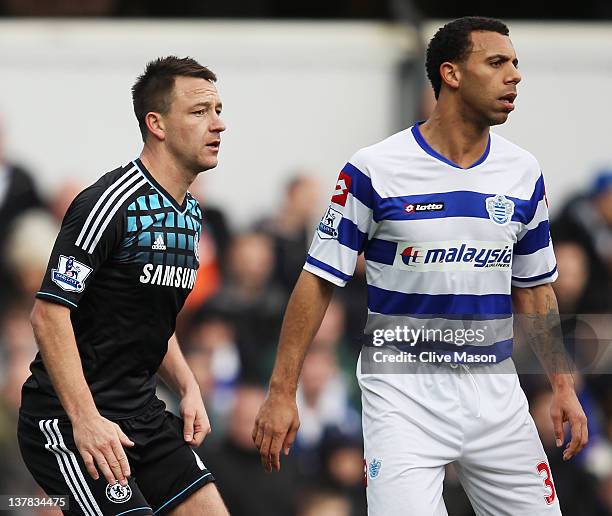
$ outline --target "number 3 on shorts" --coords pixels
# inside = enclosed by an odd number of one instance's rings
[[[540,462],[537,466],[538,475],[543,478],[544,485],[550,489],[550,493],[544,496],[546,503],[550,506],[554,501],[556,496],[555,489],[551,476],[551,472],[549,467],[546,462]]]

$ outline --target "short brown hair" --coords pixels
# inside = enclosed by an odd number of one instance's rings
[[[174,85],[176,76],[197,77],[213,82],[217,80],[216,76],[211,70],[189,57],[179,58],[175,56],[168,56],[156,59],[148,63],[143,74],[138,77],[132,88],[132,96],[134,112],[138,122],[143,141],[146,142],[148,131],[145,120],[146,115],[150,112],[167,113],[171,102],[171,95]]]

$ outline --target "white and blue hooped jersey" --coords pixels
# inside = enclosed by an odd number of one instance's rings
[[[544,181],[538,162],[531,154],[492,132],[484,155],[468,169],[462,169],[432,149],[423,138],[417,124],[376,144],[358,151],[342,169],[331,202],[318,226],[304,269],[342,287],[353,275],[358,254],[364,251],[368,289],[368,322],[365,333],[402,326],[435,328],[442,330],[465,328],[468,321],[473,330],[486,328],[485,337],[465,344],[464,349],[493,352],[500,362],[512,353],[512,319],[511,286],[530,287],[554,281],[558,275],[550,235]]]

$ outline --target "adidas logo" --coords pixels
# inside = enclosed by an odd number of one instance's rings
[[[166,250],[166,246],[163,239],[162,235],[159,235],[155,240],[155,241],[152,246],[153,251],[154,250]]]

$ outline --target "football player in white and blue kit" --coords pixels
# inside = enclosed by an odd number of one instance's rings
[[[363,348],[357,370],[361,390],[369,515],[381,516],[438,516],[447,514],[442,495],[444,467],[453,462],[477,515],[514,516],[559,515],[560,509],[552,475],[511,359],[513,311],[534,322],[528,335],[549,376],[554,394],[551,410],[558,446],[563,442],[563,421],[569,422],[572,438],[563,453],[566,460],[578,453],[587,442],[586,417],[576,397],[572,378],[546,319],[559,313],[551,284],[558,275],[550,236],[544,182],[538,162],[530,153],[489,130],[491,126],[504,123],[513,108],[521,75],[506,25],[496,20],[472,17],[455,20],[437,31],[427,50],[427,69],[438,103],[429,119],[357,152],[342,169],[331,202],[320,223],[286,314],[268,397],[260,411],[252,434],[266,470],[280,469],[279,452],[288,453],[300,423],[294,397],[303,358],[323,316],[335,285],[343,287],[353,274],[358,254],[365,253],[368,288],[368,321],[365,331],[373,344]]]

